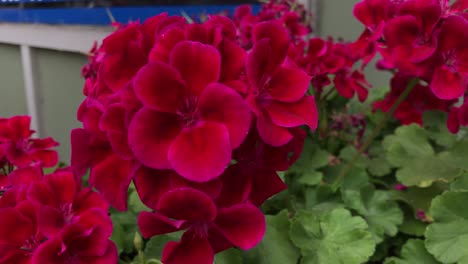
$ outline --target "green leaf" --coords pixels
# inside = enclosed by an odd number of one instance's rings
[[[181,232],[176,232],[174,233],[155,236],[151,238],[147,241],[145,245],[144,254],[147,259],[151,258],[160,259],[162,258],[162,253],[165,246],[169,241],[178,241],[181,236],[183,232],[184,231],[179,231]]]
[[[387,157],[390,162],[391,163],[396,166],[401,166],[413,162],[413,160],[408,160],[408,158],[417,158],[426,156],[430,156],[434,155],[434,151],[432,147],[428,141],[426,131],[418,125],[414,124],[413,125],[403,126],[397,128],[394,135],[387,136],[383,141],[383,145],[386,151],[388,152]]]
[[[290,232],[293,243],[300,248],[303,256],[302,263],[327,264],[340,264],[344,263],[351,264],[357,264],[365,262],[373,253],[375,249],[375,243],[365,221],[361,217],[353,216],[347,209],[339,208],[334,210],[330,213],[320,217],[309,211],[299,211],[292,223]],[[287,263],[294,263],[289,260]]]
[[[429,252],[436,257],[436,259],[444,263],[468,263],[468,210],[466,210],[466,203],[468,200],[468,192],[462,191],[449,191],[435,198],[432,203],[430,211],[430,216],[434,219],[433,223],[429,225],[425,233],[426,237],[425,245]]]
[[[468,173],[464,173],[453,182],[450,185],[450,190],[455,191],[468,191]]]
[[[377,190],[372,186],[367,186],[360,189],[343,189],[342,191],[343,199],[346,205],[355,210],[366,220],[373,235],[377,243],[381,242],[384,238],[384,234],[391,236],[395,236],[398,231],[398,227],[403,221],[403,213],[396,202],[391,200],[389,194],[385,191]]]
[[[125,240],[125,232],[122,226],[123,225],[121,225],[117,223],[113,223],[113,230],[110,239],[116,244],[118,251],[119,254],[123,252],[124,250],[126,241]]]
[[[231,248],[215,255],[215,259],[214,264],[242,264],[242,258],[241,253],[238,249],[232,248]]]
[[[449,165],[455,168],[460,168],[464,170],[468,170],[468,139],[465,139],[458,142],[452,148],[447,151],[440,154],[441,155],[441,159]]]
[[[404,214],[404,219],[403,223],[399,226],[399,231],[402,233],[413,236],[417,236],[421,237],[423,236],[427,226],[427,223],[424,222],[419,219],[415,216],[415,212],[407,205],[402,205],[400,208],[403,210]]]
[[[266,216],[267,226],[266,234],[258,246],[248,252],[244,252],[244,263],[255,264],[273,264],[296,263],[300,256],[299,250],[293,245],[289,236],[288,231],[290,228],[290,222],[288,218],[288,212],[284,210],[275,216],[268,215]]]
[[[350,161],[358,151],[355,146],[347,146],[341,150],[339,156],[342,160],[346,161]],[[356,167],[362,168],[366,167],[367,163],[367,159],[363,158],[365,157],[361,155],[354,163],[353,166]]]
[[[309,171],[311,172],[306,172],[303,174],[298,178],[298,182],[305,185],[312,186],[318,185],[321,181],[323,177],[323,173],[322,172],[314,171]]]
[[[120,252],[130,253],[134,251],[134,247],[133,242],[135,234],[138,229],[136,221],[138,217],[134,213],[130,211],[124,212],[113,212],[111,209],[111,219],[115,226],[119,225],[118,229],[122,228],[124,230],[117,230],[118,233],[112,234],[118,242]]]
[[[401,257],[399,258],[393,257],[386,260],[385,264],[439,264],[438,260],[435,260],[433,256],[428,253],[424,245],[424,241],[417,239],[410,239],[403,247],[401,251]]]
[[[438,145],[442,146],[449,147],[455,144],[457,136],[453,134],[448,131],[446,123],[447,117],[447,113],[440,111],[425,111],[423,115],[424,125],[426,129],[428,136],[438,144]]]
[[[328,159],[329,153],[323,150],[311,139],[307,138],[305,141],[303,151],[301,155],[297,161],[290,169],[291,172],[295,172],[298,174],[302,174],[310,172],[322,167],[326,166],[328,163]]]
[[[136,191],[132,191],[129,196],[128,205],[129,209],[133,211],[134,213],[138,213],[142,211],[152,211],[148,207],[143,204],[139,197],[137,192]]]
[[[414,159],[396,172],[396,176],[398,180],[402,183],[407,186],[416,186],[425,187],[430,186],[433,182],[437,181],[448,182],[459,176],[461,174],[461,170],[448,165],[436,156],[423,156]]]

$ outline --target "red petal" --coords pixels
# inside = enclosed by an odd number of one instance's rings
[[[30,221],[17,210],[12,208],[5,208],[0,210],[0,242],[2,242],[19,246],[23,245],[25,241],[35,234],[34,227]]]
[[[42,206],[37,217],[38,225],[39,229],[46,237],[51,238],[58,234],[66,224],[63,213],[58,209],[48,206]]]
[[[94,167],[91,172],[89,180],[89,183],[99,191],[108,202],[118,210],[125,211],[127,207],[127,195],[128,187],[131,181],[133,174],[131,170],[131,161],[123,160],[113,153]]]
[[[144,105],[158,111],[171,113],[175,113],[184,99],[185,93],[185,88],[179,72],[170,66],[161,62],[153,62],[143,67],[137,74],[134,79],[134,90],[138,98],[142,101]]]
[[[306,96],[299,101],[292,103],[273,102],[269,105],[266,108],[271,119],[275,124],[284,127],[295,127],[301,125],[307,125],[310,129],[315,130],[318,124],[318,111],[316,106],[314,96]]]
[[[181,124],[179,122],[178,116],[171,114],[154,111],[148,108],[143,108],[137,112],[130,123],[128,135],[129,139],[129,144],[134,153],[136,158],[143,164],[149,167],[157,169],[170,169],[171,165],[168,160],[168,150],[173,141],[180,132],[181,128]]]
[[[249,199],[254,205],[260,206],[265,201],[274,195],[286,189],[287,187],[285,183],[281,179],[278,175],[276,171],[269,167],[261,167],[255,166],[254,168],[250,168],[250,175],[252,178],[252,189],[250,194]]]
[[[216,206],[211,198],[203,192],[190,188],[179,188],[168,192],[162,196],[158,204],[157,208],[160,213],[170,218],[181,220],[212,221],[216,216]]]
[[[236,43],[226,39],[223,40],[218,47],[221,55],[221,68],[220,81],[223,82],[236,79],[244,68],[245,64],[246,57],[246,53],[244,49],[237,45]]]
[[[265,21],[267,22],[262,22],[255,25],[252,31],[252,34],[254,43],[258,42],[264,39],[268,39],[271,46],[271,55],[270,59],[272,65],[277,65],[281,64],[284,60],[286,56],[288,49],[290,41],[289,33],[282,24],[276,21]]]
[[[205,182],[213,179],[219,176],[227,166],[231,160],[232,149],[230,144],[229,133],[225,126],[219,123],[209,122],[201,122],[193,127],[185,129],[179,134],[170,147],[168,155],[171,164],[174,170],[187,179],[198,182]]]
[[[75,199],[73,203],[73,211],[78,215],[89,209],[94,208],[99,208],[107,212],[109,209],[109,205],[104,199],[101,195],[89,188],[85,188],[82,190],[77,194]]]
[[[453,107],[455,108],[452,108],[448,116],[447,123],[447,127],[450,132],[454,134],[458,133],[460,128],[459,115],[459,108]]]
[[[154,236],[163,234],[170,233],[181,230],[185,221],[181,220],[172,220],[165,216],[158,213],[154,213],[143,211],[138,216],[138,226],[144,238],[150,238]]]
[[[269,80],[268,86],[271,90],[270,89],[270,94],[273,99],[284,102],[295,102],[302,98],[305,94],[309,86],[311,79],[304,71],[295,68],[291,68],[281,67],[275,73],[270,81]]]
[[[155,209],[162,195],[163,195],[172,188],[171,179],[175,174],[175,172],[168,170],[154,170],[143,166],[139,169],[138,169],[135,175],[134,181],[136,189],[141,200],[144,204],[150,208]]]
[[[149,61],[158,61],[169,62],[169,55],[174,46],[185,39],[185,31],[178,27],[170,27],[159,35],[156,40],[155,44],[152,49],[149,55]]]
[[[273,146],[281,146],[289,142],[292,138],[291,134],[287,128],[279,126],[275,124],[271,121],[270,117],[265,114],[263,114],[257,117],[257,124],[256,122],[258,132],[262,140],[266,143]]]
[[[45,181],[53,192],[55,199],[61,204],[73,203],[75,194],[77,188],[74,176],[72,173],[66,172],[56,173],[48,175],[44,178]]]
[[[93,264],[105,264],[118,263],[118,252],[116,246],[113,241],[108,241],[107,246],[108,244],[107,249],[104,254],[105,255],[92,257],[85,258],[81,258],[82,263]]]
[[[266,225],[264,216],[260,209],[250,204],[241,204],[226,208],[220,209],[217,217],[215,223],[220,230],[234,245],[239,247],[244,250],[250,249],[257,245],[262,239],[265,233]]]
[[[465,93],[468,83],[468,78],[459,73],[454,72],[446,66],[442,66],[435,69],[434,75],[430,85],[432,91],[438,98],[446,100],[455,99],[461,97]]]
[[[214,47],[195,42],[188,41],[184,41],[177,44],[173,49],[170,55],[170,64],[177,69],[178,69],[189,90],[192,95],[199,95],[207,85],[218,81],[220,75],[221,59],[219,52]]]
[[[251,176],[240,169],[242,168],[238,162],[237,164],[229,166],[220,178],[223,184],[223,188],[220,196],[216,199],[216,203],[218,207],[229,207],[233,205],[243,203],[248,197],[251,191]]]
[[[198,111],[200,111],[202,118],[207,121],[212,121],[221,123],[225,125],[229,132],[231,145],[233,149],[238,147],[244,140],[249,130],[251,121],[251,113],[249,108],[241,96],[232,89],[221,84],[210,84],[203,92],[199,99],[198,106]]]
[[[204,264],[213,264],[214,258],[214,252],[206,238],[201,237],[197,236],[190,232],[186,232],[182,237],[180,242],[169,242],[164,249],[162,259],[163,264],[185,264],[189,263]]]
[[[39,246],[36,250],[32,257],[32,264],[57,263],[65,263],[65,256],[60,256],[59,254],[61,251],[61,242],[59,236],[54,238],[46,241]]]
[[[248,79],[252,86],[256,89],[260,89],[264,86],[267,79],[279,65],[274,63],[271,59],[272,54],[272,50],[268,39],[263,39],[256,43],[248,55],[246,61],[246,72]]]

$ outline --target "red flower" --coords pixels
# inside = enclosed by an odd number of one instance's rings
[[[63,228],[58,235],[41,244],[37,249],[32,259],[32,264],[55,263],[62,263],[66,264],[79,263],[94,263],[98,264],[117,263],[118,259],[117,249],[115,245],[109,238],[112,232],[112,223],[106,212],[100,209],[94,208],[81,215],[79,219]]]
[[[240,95],[230,88],[221,84],[217,84],[220,75],[221,59],[219,53],[215,48],[195,42],[183,41],[176,45],[171,52],[169,64],[158,62],[151,63],[141,69],[135,79],[134,84],[136,94],[145,106],[136,113],[129,127],[129,143],[137,159],[145,165],[157,169],[173,169],[186,178],[195,181],[207,181],[220,175],[231,160],[232,149],[238,147],[245,137],[248,131],[250,123],[250,112]]]
[[[33,163],[39,163],[44,167],[52,167],[56,165],[58,161],[58,156],[56,151],[49,149],[58,145],[52,138],[38,139],[31,139],[31,135],[35,132],[30,129],[30,116],[16,116],[8,119],[0,119],[0,159],[5,158],[14,166],[23,167],[30,165]]]
[[[31,201],[25,201],[20,203],[13,208],[6,208],[0,209],[0,263],[9,264],[9,263],[22,264],[27,264],[31,263],[31,259],[37,248],[45,239],[45,238],[38,229],[36,217],[38,208]]]
[[[233,245],[245,250],[254,247],[261,239],[265,231],[265,220],[263,214],[257,207],[247,204],[240,204],[225,208],[217,208],[215,204],[210,197],[202,192],[189,188],[180,188],[168,192],[162,196],[157,206],[158,213],[142,212],[138,218],[138,224],[144,237],[148,238],[157,235],[187,229],[180,242],[169,242],[166,246],[163,253],[163,262],[169,264],[194,262],[192,263],[209,264],[213,263],[215,253],[227,249]]]
[[[250,89],[247,101],[252,110],[257,115],[257,128],[262,139],[267,143],[274,146],[280,146],[289,142],[292,138],[289,128],[303,125],[307,125],[311,129],[316,129],[318,120],[314,96],[304,96],[307,90],[311,79],[305,72],[285,62],[287,52],[289,44],[289,36],[282,26],[274,22],[264,22],[256,25],[253,31],[254,37],[254,46],[247,58],[246,67],[246,71],[250,86]]]
[[[77,185],[73,174],[69,172],[60,172],[45,176],[43,180],[32,183],[27,193],[28,199],[39,204],[38,219],[39,228],[43,234],[50,238],[60,232],[64,226],[78,218],[89,210],[97,208],[107,213],[108,208],[108,203],[97,193],[88,188],[81,189],[81,186]]]

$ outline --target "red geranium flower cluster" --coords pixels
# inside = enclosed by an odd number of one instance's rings
[[[313,77],[312,82],[317,95],[320,96],[323,92],[324,88],[333,82],[334,87],[339,94],[344,97],[350,99],[356,94],[360,102],[366,101],[368,94],[368,90],[371,86],[367,81],[362,71],[368,62],[366,59],[356,55],[354,51],[356,49],[353,43],[337,42],[330,39],[326,40],[319,38],[311,38],[306,46],[296,48],[296,50],[290,49],[290,56]],[[356,69],[355,66],[362,60],[362,66]]]
[[[118,210],[127,210],[127,190],[132,179],[142,202],[154,211],[141,213],[137,222],[144,237],[182,230],[186,230],[180,241],[167,243],[163,255],[163,263],[213,263],[213,254],[234,246],[244,249],[252,248],[262,239],[265,229],[265,218],[258,207],[271,196],[285,189],[285,185],[276,172],[286,169],[298,158],[306,133],[299,127],[304,125],[314,130],[317,125],[317,110],[313,96],[306,95],[311,78],[287,57],[292,38],[283,20],[272,19],[253,24],[251,32],[252,49],[247,51],[241,45],[241,33],[228,17],[212,16],[207,22],[190,24],[181,17],[170,17],[163,14],[149,19],[142,23],[133,23],[122,27],[105,39],[86,69],[85,99],[78,112],[78,118],[83,124],[83,128],[72,131],[72,164],[74,171],[81,174],[91,167],[89,182]]]
[[[399,109],[400,114],[404,112],[414,118],[406,118],[403,123],[414,122],[420,123],[420,112],[426,109],[436,109],[447,110],[448,106],[465,94],[468,83],[468,23],[465,11],[468,7],[468,1],[458,0],[449,5],[449,0],[406,0],[402,1],[384,0],[363,0],[354,7],[354,14],[367,28],[355,44],[358,48],[360,56],[371,56],[377,52],[381,53],[382,57],[378,64],[379,68],[397,71],[400,79],[411,77],[425,81],[435,97],[424,91],[421,87],[417,87],[407,104],[403,104]],[[404,91],[403,87],[394,88],[387,97],[393,97]],[[419,103],[414,104],[411,98],[423,100],[415,94],[420,95],[426,99],[422,108]],[[392,101],[388,98],[383,101]]]
[[[276,20],[282,23],[288,31],[291,41],[295,44],[304,45],[304,37],[313,32],[311,25],[312,19],[312,14],[306,9],[304,5],[299,3],[295,0],[272,0],[262,6],[261,10],[257,14],[253,14],[251,5],[243,5],[237,8],[232,19],[238,28],[240,45],[245,48],[251,48],[253,44],[252,34],[252,30],[255,25],[260,22]]]
[[[29,128],[30,118],[25,116],[19,116],[8,119],[2,119],[0,129],[0,146],[3,152],[1,168],[2,178],[2,194],[0,198],[0,263],[11,264],[31,263],[35,264],[50,263],[117,263],[117,251],[114,243],[109,240],[112,230],[112,223],[107,213],[109,205],[100,195],[89,188],[82,188],[76,182],[74,174],[66,169],[59,170],[49,175],[43,175],[42,168],[55,166],[58,160],[56,151],[49,149],[58,144],[50,138],[44,139],[30,139],[33,132]]]

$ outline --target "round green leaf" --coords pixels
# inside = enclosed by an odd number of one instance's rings
[[[417,239],[410,239],[403,247],[401,251],[401,257],[399,258],[393,257],[386,260],[385,264],[440,264],[432,255],[430,255],[427,251],[424,245],[424,241]]]
[[[327,214],[320,217],[309,211],[299,211],[291,226],[290,232],[293,243],[300,248],[303,256],[302,263],[327,264],[359,264],[365,262],[373,253],[375,249],[375,242],[371,234],[365,221],[360,217],[353,217],[349,211],[342,208],[338,208]],[[288,263],[294,263],[289,261]]]
[[[448,192],[434,199],[430,210],[430,214],[435,221],[428,226],[425,234],[427,238],[425,242],[426,247],[430,253],[436,257],[436,259],[444,263],[468,263],[468,210],[466,210],[466,205],[468,201],[468,192],[456,191]]]

